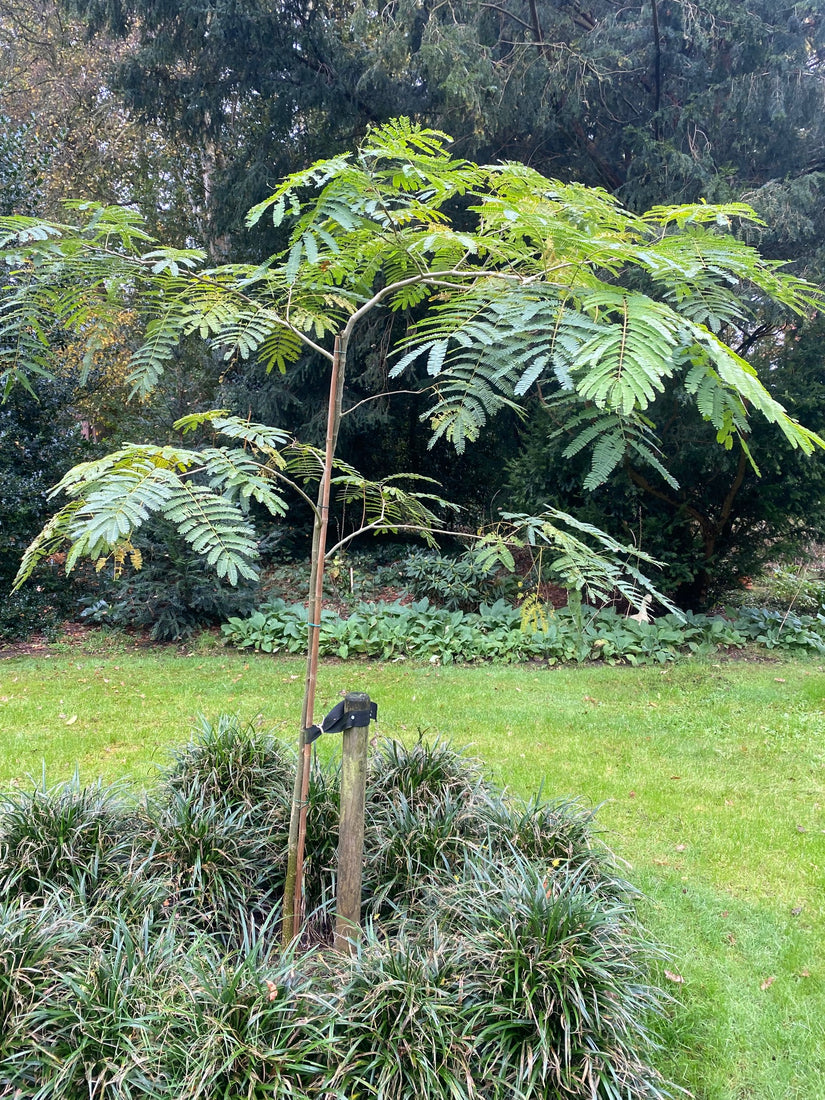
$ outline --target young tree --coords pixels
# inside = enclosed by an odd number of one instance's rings
[[[285,509],[279,485],[318,473],[308,630],[309,650],[302,731],[312,724],[330,494],[351,339],[359,323],[380,307],[414,316],[394,373],[422,358],[431,377],[429,419],[434,439],[446,438],[460,451],[479,436],[491,415],[540,387],[544,401],[560,409],[575,434],[568,453],[592,450],[588,485],[601,484],[626,454],[669,483],[648,412],[656,397],[678,378],[725,448],[747,448],[751,417],[757,412],[775,425],[791,445],[808,454],[823,441],[796,422],[759,382],[753,369],[715,334],[716,322],[743,309],[745,300],[764,297],[799,313],[820,302],[820,294],[726,232],[732,220],[753,218],[748,207],[692,205],[632,214],[603,192],[549,180],[521,164],[482,166],[450,157],[445,136],[401,121],[374,130],[354,153],[325,160],[289,177],[249,215],[250,228],[265,218],[288,229],[288,247],[265,262],[204,268],[201,253],[152,247],[133,213],[92,207],[76,227],[6,218],[5,256],[14,269],[0,312],[7,386],[42,368],[55,323],[81,332],[92,315],[99,325],[124,296],[146,312],[146,341],[133,358],[133,385],[140,391],[153,387],[181,337],[199,333],[228,359],[255,357],[282,371],[308,348],[330,366],[327,440],[322,452],[294,444],[283,432],[214,412],[183,419],[184,430],[209,424],[241,445],[228,449],[128,446],[101,461],[74,468],[57,487],[71,497],[25,554],[18,584],[59,544],[69,540],[68,567],[83,555],[98,561],[129,556],[131,534],[154,512],[166,516],[221,575],[231,578],[254,570],[255,540],[244,511],[253,498],[277,516]],[[370,485],[348,469],[339,476],[344,492],[362,499],[367,530],[431,525],[430,499],[399,492],[392,480]],[[545,538],[568,550],[573,544],[551,519],[520,518],[531,539]],[[290,849],[289,898],[300,860],[298,823]],[[296,913],[287,901],[284,922],[286,939],[292,936]],[[304,768],[310,759],[301,733]]]

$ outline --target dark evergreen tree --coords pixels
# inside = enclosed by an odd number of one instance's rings
[[[198,167],[209,240],[215,248],[230,246],[227,234],[238,232],[246,209],[287,172],[351,144],[369,124],[403,114],[453,133],[459,153],[478,159],[522,159],[549,175],[604,186],[638,209],[660,202],[731,199],[748,190],[774,212],[784,210],[776,229],[780,240],[801,220],[800,200],[810,216],[819,208],[825,152],[824,0],[787,4],[756,0],[744,6],[736,0],[636,0],[619,6],[610,0],[516,0],[479,4],[475,0],[299,3],[294,0],[193,3],[188,0],[70,0],[93,34],[103,29],[137,42],[116,60],[113,84],[129,107],[158,125]]]

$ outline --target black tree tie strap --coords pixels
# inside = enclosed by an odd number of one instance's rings
[[[348,710],[344,701],[337,704],[325,717],[320,724],[312,725],[304,730],[304,744],[311,744],[323,733],[335,733],[356,727],[368,726],[369,722],[377,720],[377,702],[370,702],[369,710]]]

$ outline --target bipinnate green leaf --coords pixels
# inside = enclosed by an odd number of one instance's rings
[[[172,426],[177,430],[182,431],[184,435],[208,423],[219,434],[240,442],[257,450],[264,451],[268,454],[276,452],[290,441],[289,433],[279,428],[230,415],[226,409],[199,412],[179,418]]]
[[[287,507],[278,485],[267,476],[265,462],[259,462],[242,450],[209,448],[199,451],[181,448],[128,445],[110,456],[72,468],[51,494],[65,493],[72,499],[53,517],[25,552],[15,583],[17,589],[32,573],[38,564],[68,542],[66,568],[69,572],[83,557],[98,562],[129,547],[133,536],[153,514],[165,518],[219,576],[236,585],[240,577],[256,577],[257,536],[246,515],[252,498],[280,517]]]
[[[566,587],[585,595],[596,604],[608,602],[617,591],[633,606],[640,608],[646,594],[675,614],[681,613],[655,586],[642,570],[641,565],[658,567],[662,564],[638,548],[622,544],[601,529],[577,519],[569,514],[548,506],[539,514],[502,513],[502,519],[508,525],[510,536],[522,539],[530,546],[549,546],[555,554],[548,567]]]
[[[332,482],[340,501],[346,504],[350,515],[354,507],[360,511],[355,534],[372,533],[397,533],[402,530],[420,535],[431,547],[437,545],[433,532],[444,525],[435,509],[445,511],[457,508],[436,493],[425,491],[418,491],[405,487],[403,483],[437,485],[433,479],[421,475],[407,474],[392,475],[379,481],[369,481],[347,464],[336,462],[337,473]],[[331,552],[354,536],[345,536]]]

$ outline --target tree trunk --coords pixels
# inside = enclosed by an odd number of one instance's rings
[[[282,943],[286,948],[300,932],[302,913],[302,882],[311,758],[311,745],[306,743],[305,730],[313,724],[318,667],[321,614],[322,609],[326,543],[333,462],[340,424],[346,361],[346,341],[336,336],[329,391],[327,428],[322,479],[319,486],[312,544],[310,583],[308,605],[308,644],[307,665],[299,742],[299,755],[292,800],[282,919]]]

